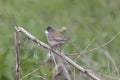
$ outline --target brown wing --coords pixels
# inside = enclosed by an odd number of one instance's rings
[[[60,42],[63,42],[67,41],[65,37],[59,33],[55,32],[57,33],[53,33],[55,34],[51,37],[53,37],[53,40]]]

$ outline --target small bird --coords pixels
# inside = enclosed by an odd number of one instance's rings
[[[67,42],[67,39],[60,33],[56,31],[51,27],[50,26],[46,28],[45,33],[49,43],[50,43],[51,46],[55,46],[55,47],[59,46],[59,47],[63,44]]]

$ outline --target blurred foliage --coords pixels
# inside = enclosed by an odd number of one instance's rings
[[[67,33],[70,38],[76,42],[74,46],[68,44],[64,45],[63,50],[64,48],[67,53],[77,53],[85,49],[92,40],[93,40],[92,44],[90,46],[87,50],[93,49],[94,48],[109,41],[111,39],[120,31],[120,0],[0,0],[0,80],[14,80],[15,78],[15,55],[13,31],[13,25],[21,26],[28,30],[29,32],[38,38],[46,43],[48,43],[44,33],[45,28],[50,25],[51,25],[57,29],[61,28],[62,26],[66,27],[68,32]],[[83,54],[77,62],[77,63],[86,68],[88,68],[96,72],[97,73],[99,73],[104,80],[115,80],[114,76],[115,77],[120,77],[120,73],[119,75],[120,69],[120,63],[119,59],[120,55],[120,48],[119,50],[120,44],[120,36],[117,37],[117,38],[107,45],[106,46],[88,53],[89,54]],[[40,47],[39,47],[34,43],[33,43],[20,34],[21,43],[20,50],[21,70],[20,68],[21,77],[25,76],[25,75],[34,70],[38,67],[40,67],[40,70],[33,74],[42,76],[46,78],[51,78],[51,72],[45,67],[44,62],[46,55],[48,51]],[[25,80],[41,80],[43,79],[35,78],[31,76],[24,79]],[[72,59],[75,59],[76,56],[68,56]],[[106,57],[106,52],[108,52],[109,56],[107,55]],[[118,68],[117,72],[116,73],[115,68]],[[109,59],[110,55],[112,59],[112,60]],[[113,64],[115,63],[116,65]]]

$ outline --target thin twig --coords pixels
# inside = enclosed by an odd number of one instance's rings
[[[21,78],[20,80],[22,80],[30,75],[34,73],[40,69],[40,67],[38,67],[38,68],[29,73]]]
[[[84,54],[91,44],[93,43],[94,39],[93,39],[82,52],[75,58],[75,60],[76,62],[78,58],[83,54]]]
[[[120,32],[118,32],[114,37],[107,42],[97,47],[87,51],[85,52],[87,53],[95,50],[105,46],[112,42],[115,38],[116,40],[116,36],[117,38],[120,34]]]
[[[47,80],[47,79],[39,75],[32,75],[32,77],[39,78],[40,79]]]
[[[18,36],[18,32],[15,26],[14,28],[14,32],[15,44],[15,48],[16,60],[16,80],[20,80],[20,72],[19,59],[19,48],[20,42]]]
[[[57,50],[52,49],[51,47],[41,41],[35,37],[33,36],[23,28],[21,27],[16,27],[17,30],[22,33],[28,38],[39,45],[45,48],[46,49],[51,50],[51,51],[59,56],[73,66],[78,70],[81,72],[82,72],[87,75],[94,80],[101,80],[99,78],[90,72],[79,65],[77,64],[69,58],[68,57],[64,55],[64,53]]]
[[[94,40],[94,39],[91,41],[90,42],[84,50],[73,60],[77,63],[77,58],[78,60],[80,56],[87,50]],[[75,68],[74,71],[74,80],[76,80],[75,77]]]
[[[90,50],[84,52],[84,53],[88,53],[100,48],[101,48],[107,45],[113,41],[115,38],[116,40],[116,36],[117,38],[120,34],[120,32],[118,32],[114,37],[107,42],[101,45]],[[80,54],[83,54],[83,52],[79,52],[81,53],[70,54],[66,54],[66,55],[71,56],[76,56]]]

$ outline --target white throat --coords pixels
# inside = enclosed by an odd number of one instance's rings
[[[46,30],[45,29],[45,34],[48,35],[50,33]]]

